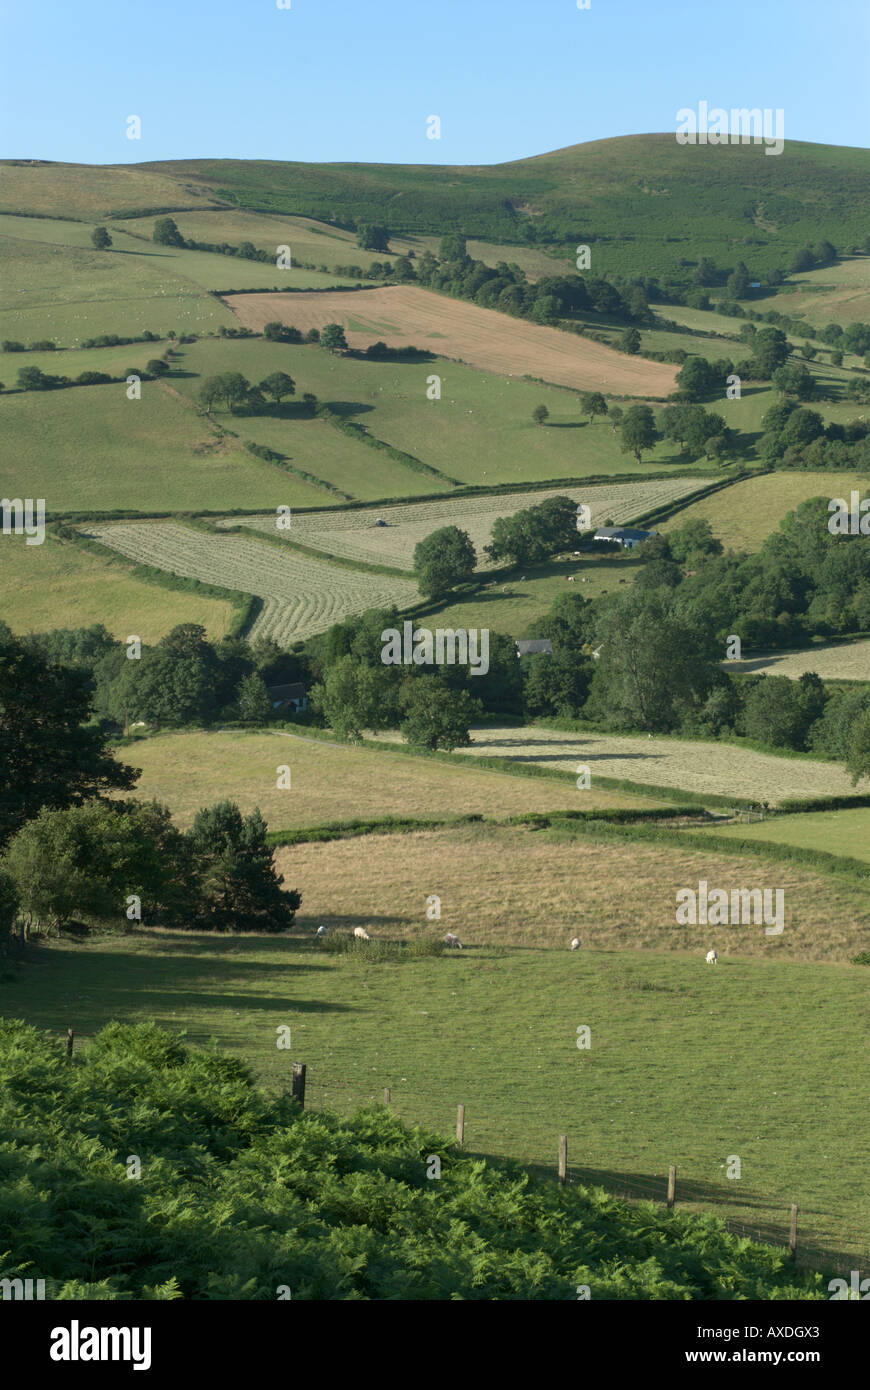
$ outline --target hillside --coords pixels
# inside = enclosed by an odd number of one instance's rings
[[[401,165],[196,159],[102,167],[11,161],[3,166],[1,209],[55,215],[113,217],[195,207],[201,222],[208,208],[237,208],[305,216],[347,226],[359,221],[382,222],[398,233],[420,234],[459,230],[469,235],[506,243],[562,242],[567,249],[580,240],[593,244],[596,269],[678,275],[683,259],[708,255],[726,266],[743,257],[761,271],[784,265],[798,245],[826,237],[842,248],[864,240],[870,220],[870,150],[789,141],[780,157],[768,157],[760,145],[679,146],[672,134],[663,132],[596,141],[494,166]]]

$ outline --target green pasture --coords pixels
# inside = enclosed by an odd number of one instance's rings
[[[30,392],[0,396],[0,422],[6,445],[0,465],[0,490],[4,496],[44,496],[49,515],[67,511],[122,509],[165,512],[206,509],[330,505],[330,496],[272,464],[260,461],[243,449],[239,440],[220,434],[165,383],[143,382],[141,400],[128,401],[124,384],[72,388],[48,392]]]
[[[280,369],[295,379],[297,396],[308,390],[380,439],[467,484],[533,482],[578,476],[615,475],[677,465],[680,472],[709,472],[710,463],[681,455],[675,445],[663,442],[645,456],[640,470],[632,455],[621,453],[617,434],[599,417],[591,426],[579,410],[580,394],[513,378],[505,378],[441,359],[416,363],[381,363],[334,356],[317,347],[268,343],[263,340],[206,340],[183,348],[182,370],[202,376],[235,369],[254,382]],[[243,435],[263,426],[264,417],[239,418],[238,428]],[[441,400],[427,399],[427,379],[434,374],[441,378]],[[546,404],[551,416],[546,425],[537,426],[531,416],[537,404]],[[437,492],[437,480],[418,475],[417,493]],[[198,390],[198,383],[190,377],[178,387],[192,395]],[[287,324],[292,327],[292,296],[288,296]],[[380,468],[378,455],[372,454],[372,469]]]
[[[767,817],[763,822],[737,823],[711,828],[709,832],[723,838],[749,839],[816,850],[870,862],[870,807]]]
[[[867,1207],[861,1155],[854,1141],[864,1128],[866,1072],[855,1032],[866,1000],[866,981],[858,967],[730,958],[715,969],[683,954],[484,948],[402,965],[375,965],[319,952],[302,940],[139,933],[82,943],[50,942],[35,964],[0,984],[0,1013],[64,1034],[73,1027],[80,1047],[111,1018],[134,1022],[152,1018],[203,1045],[213,1039],[242,1058],[269,1088],[285,1089],[294,1059],[308,1065],[307,1106],[346,1110],[390,1092],[400,1117],[451,1131],[459,1102],[466,1106],[465,1144],[471,1152],[506,1154],[552,1167],[560,1133],[568,1134],[569,1162],[581,1180],[662,1198],[668,1163],[677,1164],[679,1205],[690,1210],[710,1209],[784,1243],[789,1203],[799,1202],[801,1242],[842,1258],[867,1258]],[[292,1051],[276,1050],[276,1029],[291,1025]],[[578,1027],[591,1028],[591,1049],[577,1049]],[[742,1177],[729,1181],[725,1164],[739,1155]]]
[[[48,532],[42,546],[27,546],[22,537],[0,536],[0,616],[17,634],[64,628],[71,629],[101,623],[120,641],[135,633],[146,643],[155,643],[179,623],[201,623],[212,640],[218,641],[226,633],[234,611],[228,602],[193,592],[175,591],[132,577],[125,562],[83,551],[74,544],[63,544]]]
[[[565,590],[592,599],[607,591],[613,592],[619,585],[632,583],[642,562],[625,552],[612,556],[591,555],[576,563],[566,559],[533,568],[518,569],[509,576],[488,584],[477,592],[459,595],[426,613],[426,621],[436,618],[441,627],[486,627],[518,639],[537,636],[541,620],[547,615],[554,599]],[[574,584],[568,584],[568,575],[574,575]]]

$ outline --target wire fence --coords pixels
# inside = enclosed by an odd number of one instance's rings
[[[445,1104],[444,1092],[357,1085],[321,1073],[312,1076],[307,1070],[304,1091],[306,1108],[346,1115],[365,1105],[386,1105],[406,1123],[415,1123],[459,1139],[461,1114],[462,1149],[465,1154],[500,1163],[519,1164],[538,1179],[559,1181],[560,1135],[554,1125],[551,1112],[522,1110],[525,1131],[552,1131],[552,1159],[546,1160],[539,1148],[506,1130],[502,1118],[474,1099],[462,1105]],[[841,1249],[841,1234],[821,1211],[802,1209],[798,1193],[794,1202],[779,1209],[770,1198],[729,1180],[726,1185],[694,1178],[681,1166],[675,1166],[675,1207],[697,1214],[716,1214],[731,1234],[744,1239],[791,1249],[797,1266],[848,1276],[856,1268],[870,1270],[870,1244],[865,1243],[853,1254]],[[587,1144],[567,1135],[567,1149],[572,1156],[582,1146],[586,1162],[566,1162],[562,1180],[570,1184],[604,1189],[611,1196],[633,1203],[650,1202],[669,1205],[669,1172],[649,1173],[635,1171],[649,1161],[639,1158],[616,1170],[607,1158],[589,1153]],[[762,1207],[767,1216],[756,1223],[728,1213],[728,1208]]]

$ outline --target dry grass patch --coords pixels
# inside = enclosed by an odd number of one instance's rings
[[[305,844],[277,851],[276,861],[287,882],[302,892],[300,928],[366,926],[371,933],[388,937],[456,932],[467,946],[495,944],[565,950],[574,934],[591,950],[635,949],[698,952],[700,958],[713,945],[724,962],[730,956],[845,961],[867,946],[870,933],[870,894],[837,880],[768,859],[673,847],[669,844],[562,837],[553,833],[517,828],[470,826],[395,836],[376,835],[324,844]],[[696,887],[703,878],[711,887],[783,889],[785,928],[781,936],[766,937],[763,926],[676,926],[676,890]],[[441,897],[441,922],[426,921],[426,897],[432,893]]]
[[[393,347],[411,346],[426,348],[445,357],[459,359],[477,368],[509,375],[526,375],[577,389],[597,389],[613,395],[665,397],[673,390],[677,368],[624,354],[574,334],[512,318],[495,311],[411,286],[395,286],[363,291],[301,292],[288,296],[281,294],[234,295],[227,303],[243,324],[259,332],[270,319],[290,320],[302,332],[334,321],[344,325],[349,346],[361,349],[380,339]]]
[[[489,727],[472,731],[473,746],[465,753],[502,757],[557,768],[576,774],[577,764],[588,764],[593,788],[597,774],[644,784],[667,786],[695,793],[767,801],[773,805],[786,798],[854,794],[855,788],[841,765],[800,757],[780,757],[725,743],[693,741],[670,737],[646,737],[588,732],[566,733],[538,726],[502,728]]]
[[[810,497],[848,497],[851,490],[865,491],[870,483],[870,473],[861,474],[834,472],[784,470],[747,479],[691,504],[659,527],[665,532],[679,528],[686,522],[702,518],[708,520],[715,536],[722,541],[726,550],[757,552],[769,534],[777,530],[784,516]]]
[[[143,770],[134,795],[137,799],[156,799],[168,805],[179,825],[188,826],[198,808],[224,798],[235,800],[246,813],[258,805],[272,829],[294,828],[353,818],[371,819],[389,815],[419,817],[477,813],[493,818],[529,811],[634,807],[640,809],[658,804],[654,800],[613,791],[579,793],[572,784],[524,777],[401,754],[343,745],[273,731],[260,733],[224,732],[169,734],[148,738],[125,750],[124,759]],[[277,766],[290,765],[292,787],[277,790]],[[403,840],[396,840],[395,853],[401,857]]]
[[[763,673],[799,679],[806,672],[814,672],[824,680],[845,680],[870,681],[870,638],[856,641],[820,645],[798,651],[772,652],[750,656],[745,660],[726,663],[729,671],[741,673]]]

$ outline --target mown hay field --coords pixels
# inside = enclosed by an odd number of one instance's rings
[[[787,676],[795,680],[807,672],[815,672],[824,680],[845,680],[870,681],[870,638],[847,642],[827,643],[796,651],[771,652],[749,655],[744,660],[725,663],[730,672]]]
[[[665,397],[674,389],[676,367],[626,355],[580,336],[535,324],[413,286],[401,285],[358,292],[300,293],[292,296],[293,323],[300,329],[319,328],[330,322],[343,323],[349,345],[362,348],[380,339],[392,347],[413,346],[428,349],[449,358],[457,358],[479,369],[509,375],[527,375],[578,389],[596,389],[608,394]],[[256,331],[287,312],[286,302],[279,294],[235,295],[228,303],[241,322]]]
[[[405,607],[419,596],[415,581],[360,572],[306,556],[287,547],[286,552],[252,538],[212,535],[172,522],[89,524],[86,534],[131,559],[175,574],[258,596],[265,601],[249,635],[253,641],[266,636],[287,647],[291,642],[323,631],[346,616],[395,603]]]
[[[75,628],[101,623],[120,641],[135,633],[146,643],[155,643],[179,623],[201,623],[210,638],[218,642],[228,629],[234,611],[231,603],[194,592],[177,592],[133,577],[116,557],[101,557],[60,541],[49,533],[41,546],[26,546],[24,537],[0,536],[0,617],[17,633],[41,632],[58,628]]]
[[[790,845],[870,862],[870,808],[850,808],[834,811],[814,812],[768,817],[762,822],[728,824],[710,828],[708,832],[719,838],[731,839],[736,838]]]
[[[765,801],[774,804],[787,798],[854,794],[856,790],[842,765],[802,757],[781,757],[730,744],[659,736],[649,737],[586,732],[571,734],[535,725],[509,728],[486,727],[472,731],[472,746],[465,753],[514,759],[576,773],[577,764],[589,765],[593,788],[597,774],[643,784],[667,786],[695,793]]]
[[[697,952],[702,968],[706,951],[713,945],[724,962],[730,957],[845,961],[870,944],[870,893],[864,888],[775,859],[686,848],[664,842],[567,835],[553,831],[471,825],[401,835],[373,835],[323,844],[307,843],[276,850],[276,862],[288,885],[301,890],[300,927],[363,925],[377,935],[427,935],[434,929],[425,912],[427,895],[437,894],[441,901],[440,929],[454,931],[466,945],[503,945],[567,951],[571,938],[579,936],[585,949]],[[712,888],[784,890],[783,933],[768,937],[762,924],[681,926],[676,923],[677,891],[697,888],[702,879]]]
[[[712,1211],[784,1245],[791,1201],[801,1205],[799,1257],[822,1266],[817,1250],[865,1269],[868,1246],[863,1159],[854,1142],[864,1123],[867,1067],[854,1038],[867,987],[859,968],[731,955],[709,970],[701,952],[664,952],[479,948],[395,966],[333,956],[293,937],[224,936],[151,930],[78,942],[47,942],[36,968],[0,985],[0,1011],[62,1035],[73,1026],[79,1048],[110,1019],[155,1020],[201,1046],[216,1042],[241,1058],[271,1091],[286,1091],[291,1059],[307,1064],[307,1105],[346,1112],[382,1099],[387,1085],[396,1114],[450,1135],[459,1102],[465,1105],[465,1142],[472,1154],[501,1154],[554,1168],[559,1133],[568,1137],[570,1167],[579,1181],[663,1201],[669,1162],[678,1164],[678,1203],[684,1211]],[[411,886],[417,917],[423,918],[421,891],[434,877],[423,856],[421,882]],[[275,1049],[276,1027],[291,1025],[293,1052]],[[729,1182],[724,1167],[734,1152],[741,1156],[742,1180]],[[324,857],[310,861],[321,877],[329,872],[327,853],[350,845],[323,845]],[[577,1049],[577,1027],[590,1026],[592,1048]],[[368,884],[365,842],[357,842],[359,868]],[[356,907],[344,883],[341,904],[355,919]],[[457,923],[430,922],[433,934]],[[796,1019],[806,1022],[796,1045]],[[462,862],[474,874],[478,861]]]
[[[241,339],[204,338],[180,349],[183,369],[193,375],[177,378],[178,390],[194,397],[203,377],[235,369],[256,382],[281,369],[296,381],[296,400],[309,391],[375,437],[470,485],[548,481],[565,477],[632,475],[668,468],[678,474],[710,472],[710,464],[664,440],[643,456],[640,468],[631,454],[622,452],[618,434],[600,417],[591,424],[581,411],[579,395],[566,389],[478,370],[455,361],[380,362],[329,353],[317,346],[272,343],[259,338]],[[279,415],[238,417],[230,426],[293,457],[298,443],[297,426],[290,409],[285,419]],[[295,295],[285,295],[274,317],[293,327]],[[441,399],[427,399],[427,378],[434,373],[441,378]],[[372,454],[370,465],[373,481],[379,480],[388,458]],[[550,417],[544,426],[535,425],[531,415],[538,404],[546,405]],[[419,491],[437,491],[437,480],[416,475]],[[321,476],[319,467],[302,464]]]
[[[273,831],[357,818],[376,819],[385,816],[422,817],[477,814],[493,819],[529,811],[569,810],[624,807],[641,809],[665,803],[617,791],[580,792],[571,784],[540,778],[532,778],[384,750],[337,744],[280,731],[254,732],[215,731],[156,735],[138,741],[118,754],[143,772],[133,794],[138,799],[156,799],[168,805],[179,825],[188,826],[199,808],[229,797],[247,813],[258,805]],[[277,788],[277,766],[290,766],[291,788]],[[403,839],[394,842],[396,856],[401,858]]]
[[[0,463],[0,492],[4,496],[45,497],[47,513],[120,509],[158,512],[228,508],[261,505],[329,506],[330,495],[276,466],[259,460],[242,448],[239,440],[220,433],[165,381],[142,382],[141,400],[128,400],[124,383],[76,387],[65,390],[0,395],[0,426],[6,443]]]
[[[784,470],[739,481],[727,489],[691,504],[674,517],[662,523],[659,529],[665,532],[677,528],[687,521],[705,518],[726,549],[754,552],[760,548],[767,536],[778,529],[780,521],[803,501],[812,497],[848,497],[851,488],[864,492],[870,485],[870,473],[833,472]]]
[[[563,495],[590,507],[593,527],[612,517],[615,524],[624,524],[656,506],[687,496],[710,480],[696,477],[678,477],[656,481],[589,485],[576,485],[533,491],[392,505],[374,510],[337,511],[326,514],[310,513],[293,517],[289,538],[339,557],[411,570],[415,545],[433,531],[451,524],[467,531],[478,553],[478,569],[493,568],[482,548],[490,539],[494,520],[542,502],[549,497]],[[224,525],[238,524],[275,534],[275,516],[225,518]],[[383,528],[376,524],[379,516],[387,523]]]

